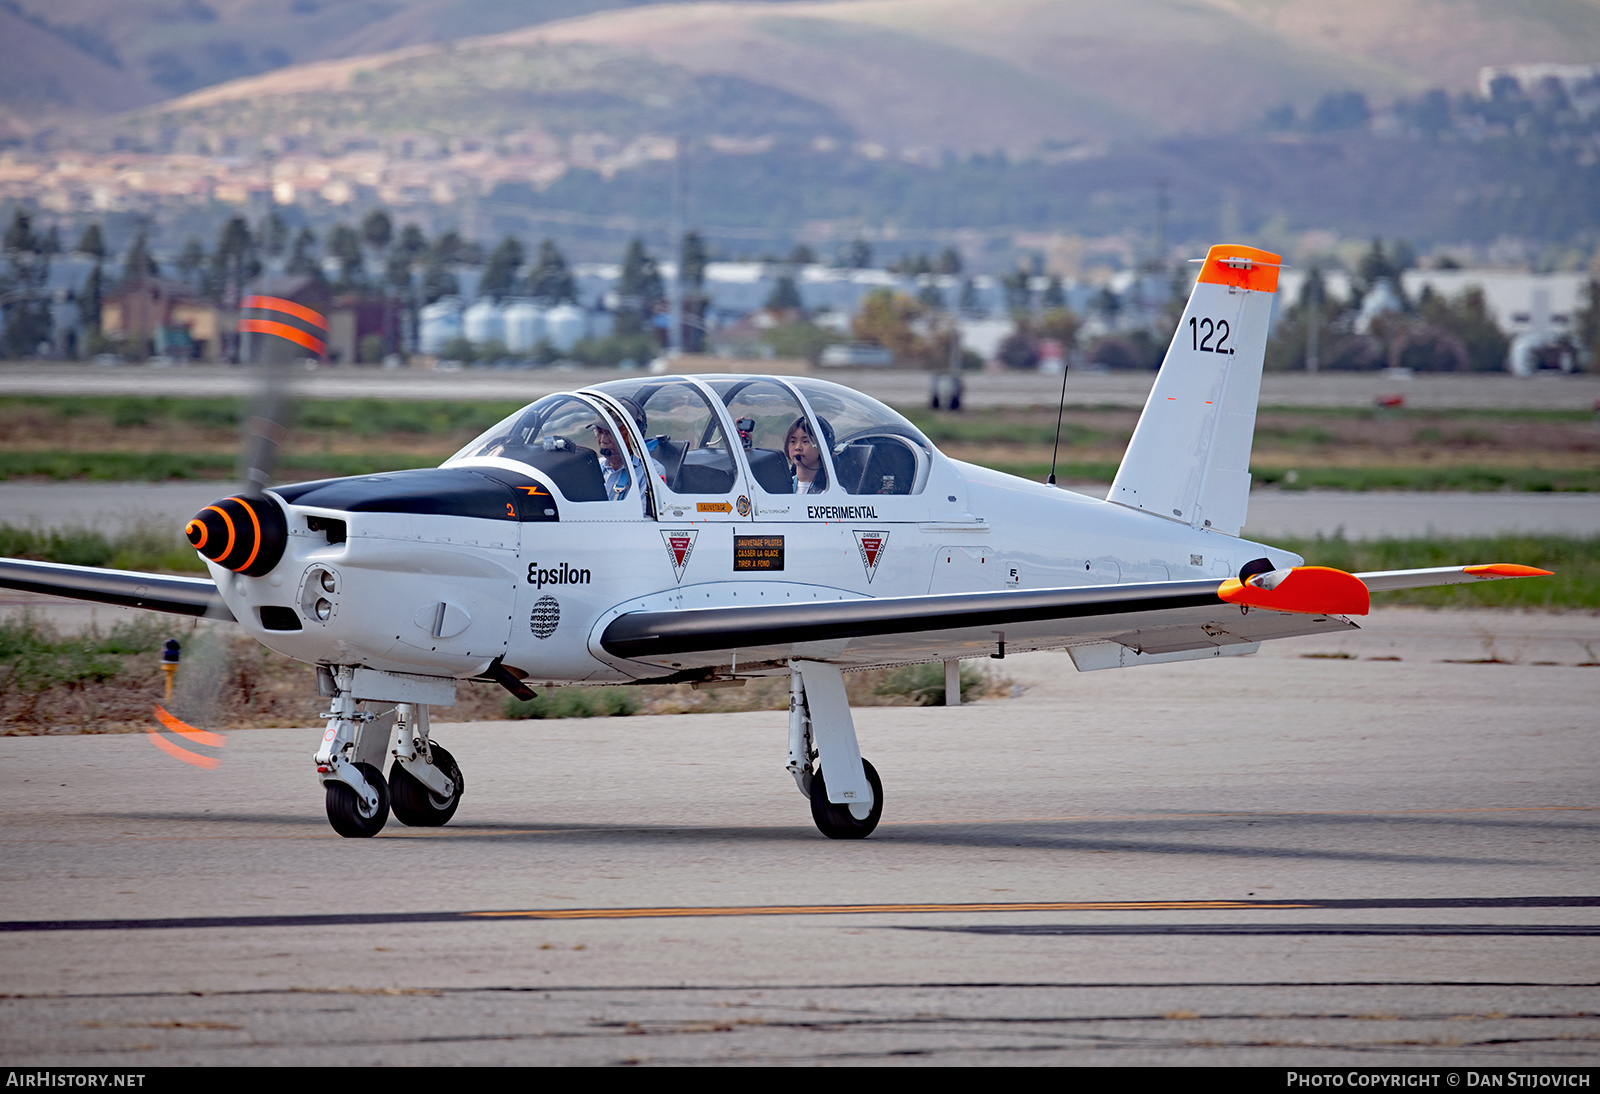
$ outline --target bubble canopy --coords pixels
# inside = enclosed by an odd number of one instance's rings
[[[817,379],[746,375],[718,375],[707,377],[641,377],[607,381],[587,390],[608,396],[604,401],[582,392],[549,395],[503,419],[453,455],[447,465],[487,458],[509,459],[550,472],[559,464],[567,471],[556,484],[570,501],[603,500],[594,475],[574,471],[594,445],[593,424],[609,419],[618,436],[624,432],[612,407],[618,404],[656,460],[668,455],[666,487],[681,494],[727,493],[739,477],[734,453],[742,450],[746,464],[777,448],[764,419],[806,416],[816,426],[814,435],[828,438],[829,489],[851,494],[917,494],[924,488],[935,448],[910,421],[880,401],[841,385]],[[759,482],[778,479],[752,466],[753,478]],[[749,423],[757,422],[757,438],[751,443]]]

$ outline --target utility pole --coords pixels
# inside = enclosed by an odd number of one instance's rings
[[[1158,179],[1155,184],[1157,191],[1156,262],[1163,271],[1167,268],[1167,225],[1169,204],[1168,195],[1168,180]]]
[[[1308,373],[1315,373],[1320,369],[1319,352],[1319,334],[1321,311],[1322,284],[1320,271],[1313,269],[1308,278],[1306,296],[1307,336],[1305,368]]]
[[[683,353],[682,334],[684,297],[683,286],[684,264],[682,218],[682,197],[681,164],[683,152],[683,142],[681,136],[674,136],[670,228],[671,242],[668,253],[675,247],[677,252],[671,284],[671,312],[668,356],[675,359]]]

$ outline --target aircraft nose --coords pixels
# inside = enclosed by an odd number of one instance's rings
[[[192,546],[204,556],[227,569],[253,576],[261,576],[271,571],[284,554],[287,540],[287,523],[284,513],[276,502],[266,496],[250,498],[231,496],[206,506],[186,525],[185,534]]]

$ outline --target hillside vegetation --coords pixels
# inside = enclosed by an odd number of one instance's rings
[[[685,77],[734,77],[813,103],[845,120],[861,139],[899,147],[1032,150],[1042,143],[1232,131],[1281,101],[1307,108],[1321,95],[1347,87],[1382,99],[1438,86],[1455,93],[1474,87],[1480,66],[1534,61],[1584,63],[1600,57],[1600,0],[1350,0],[1331,6],[1310,0],[1012,0],[838,0],[804,3],[631,4],[615,0],[181,0],[6,0],[2,6],[106,70],[143,85],[152,99],[209,87],[210,93],[170,104],[180,112],[235,99],[350,91],[358,76],[416,62],[451,67],[450,52],[472,58],[488,95],[504,89],[505,62],[535,44],[590,44],[613,56],[639,59],[646,84],[660,64],[682,70]],[[59,55],[34,56],[19,41],[0,46],[0,67],[18,88],[61,76]],[[559,86],[560,72],[542,72],[528,86]],[[112,109],[103,97],[81,103],[84,109]],[[339,57],[349,63],[298,67]],[[585,90],[581,74],[569,90]]]

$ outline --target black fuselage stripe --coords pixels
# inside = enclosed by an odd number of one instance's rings
[[[1010,593],[868,600],[624,614],[608,625],[601,639],[602,648],[616,657],[638,657],[867,637],[914,632],[925,633],[1073,618],[1087,618],[1225,605],[1216,592],[1219,581],[1183,582],[1184,588],[1139,594],[1111,599],[1101,590],[1070,590],[1020,594]],[[1093,599],[1071,594],[1098,593]]]

